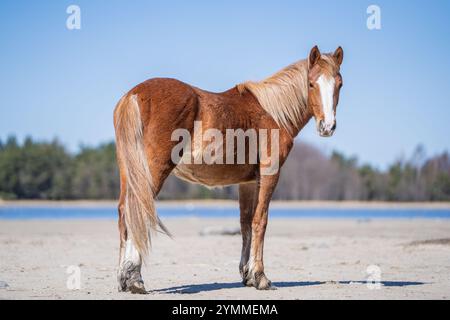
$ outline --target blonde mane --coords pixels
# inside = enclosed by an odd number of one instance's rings
[[[265,80],[258,82],[245,82],[238,85],[237,88],[242,94],[247,89],[256,97],[263,109],[268,112],[279,126],[284,128],[292,134],[294,130],[301,127],[308,118],[307,100],[308,96],[308,64],[307,60],[301,60],[283,69]]]

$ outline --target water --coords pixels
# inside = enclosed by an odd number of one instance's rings
[[[363,219],[392,218],[400,218],[409,219],[413,218],[440,219],[450,219],[450,209],[400,209],[380,208],[373,209],[349,208],[283,208],[275,207],[270,210],[270,218],[340,218]],[[95,219],[117,219],[117,208],[112,206],[96,207],[45,207],[41,206],[37,207],[18,207],[0,207],[0,219],[84,219],[88,218]],[[198,205],[166,205],[162,206],[158,206],[158,213],[162,218],[167,217],[232,217],[239,218],[239,213],[238,207],[220,206],[215,207]]]

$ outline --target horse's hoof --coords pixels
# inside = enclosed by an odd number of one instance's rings
[[[244,286],[251,287],[255,286],[255,282],[254,279],[250,278],[244,278],[242,282]]]
[[[256,277],[256,281],[255,288],[258,290],[275,290],[278,289],[274,286],[273,286],[271,281],[263,274],[261,275]]]
[[[145,288],[144,283],[139,281],[136,281],[129,285],[129,286],[127,289],[133,294],[146,294],[148,293]]]
[[[257,290],[277,290],[277,287],[273,285],[272,285],[271,281],[267,280],[267,282],[260,282],[256,287]]]

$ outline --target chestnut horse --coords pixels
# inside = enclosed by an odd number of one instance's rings
[[[168,175],[172,173],[185,180],[209,186],[239,185],[240,220],[242,237],[242,250],[239,268],[243,284],[260,289],[269,289],[273,288],[264,271],[263,256],[263,246],[268,217],[269,202],[279,179],[279,170],[266,175],[263,171],[267,166],[268,154],[264,157],[260,151],[263,140],[257,138],[258,156],[256,163],[190,163],[173,159],[173,150],[180,142],[173,138],[173,133],[180,129],[192,134],[197,122],[204,129],[214,129],[223,134],[229,129],[252,130],[278,130],[277,136],[266,139],[265,144],[277,147],[277,160],[279,167],[283,165],[294,143],[294,139],[311,118],[315,118],[317,129],[321,136],[332,136],[336,127],[335,115],[342,83],[340,68],[343,58],[343,51],[340,46],[334,53],[321,54],[317,46],[311,50],[308,58],[292,64],[270,77],[260,82],[245,82],[221,93],[208,92],[174,79],[158,78],[148,80],[138,85],[121,98],[114,112],[114,121],[117,145],[117,156],[121,182],[119,205],[120,258],[118,278],[120,291],[130,291],[134,293],[146,293],[141,275],[141,265],[148,253],[151,232],[160,231],[169,234],[157,216],[154,201]],[[239,157],[238,150],[226,148],[225,154]],[[200,144],[192,154],[203,150],[205,141],[200,140]],[[250,158],[249,151],[245,150],[245,159]]]

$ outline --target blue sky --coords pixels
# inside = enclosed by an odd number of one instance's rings
[[[338,130],[332,139],[319,138],[312,123],[303,130],[298,139],[313,143],[326,152],[336,149],[382,168],[399,157],[408,157],[418,144],[423,144],[428,156],[450,149],[448,122],[450,113],[450,39],[450,1],[379,1],[223,1],[161,1],[75,0],[71,1],[0,1],[0,138],[4,140],[11,133],[22,139],[27,135],[46,140],[57,137],[74,152],[80,144],[94,145],[113,139],[112,112],[119,97],[137,83],[153,77],[173,77],[211,91],[223,91],[242,81],[261,79],[297,60],[305,58],[315,43],[324,51],[332,51],[340,44],[345,50],[345,59],[342,68],[344,83],[337,115]],[[372,3],[381,7],[382,30],[369,31],[366,26],[366,9]],[[81,30],[69,31],[66,27],[66,9],[71,3],[81,7]]]

